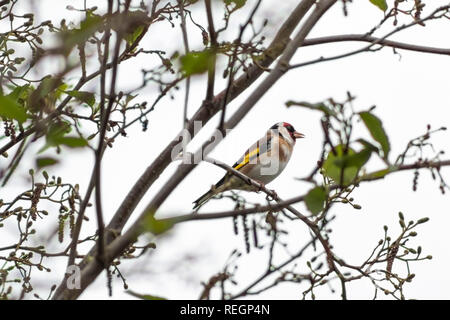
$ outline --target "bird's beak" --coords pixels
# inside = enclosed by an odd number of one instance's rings
[[[303,134],[295,131],[293,134],[293,135],[295,139],[303,138],[306,136]]]

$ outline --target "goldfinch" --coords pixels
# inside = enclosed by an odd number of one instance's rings
[[[304,138],[303,134],[296,131],[291,124],[284,122],[279,122],[272,126],[265,135],[249,148],[245,153],[233,166],[233,168],[264,185],[274,180],[283,170],[286,166],[292,154],[296,139]],[[207,192],[194,202],[194,209],[198,208],[204,204],[212,197],[220,193],[230,190],[240,190],[255,191],[255,187],[246,183],[246,182],[231,173],[228,173]]]

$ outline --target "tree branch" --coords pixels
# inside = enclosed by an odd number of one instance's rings
[[[222,111],[218,128],[222,135],[225,135],[225,131],[224,129],[226,109],[228,103],[230,90],[233,84],[236,71],[234,69],[237,60],[238,50],[238,45],[241,43],[244,31],[251,22],[262,1],[263,0],[258,0],[247,20],[244,24],[240,26],[240,31],[238,37],[236,42],[235,40],[235,45],[231,59],[228,67],[229,71],[228,83],[226,87],[221,109]]]
[[[352,41],[363,42],[376,43],[380,45],[394,48],[425,53],[437,54],[442,55],[450,55],[450,49],[424,46],[406,43],[380,38],[365,34],[346,34],[342,35],[338,35],[306,39],[301,46],[303,47],[323,44],[339,42],[345,42]]]
[[[381,38],[372,37],[368,34],[366,35],[367,39],[373,38],[373,41],[367,41],[371,43],[366,46],[359,49],[342,54],[329,57],[319,57],[319,58],[301,63],[290,65],[288,69],[292,69],[306,66],[321,62],[330,61],[335,60],[354,55],[359,53],[380,50],[384,46],[380,43],[384,41],[392,44],[392,42],[387,40],[386,39],[394,34],[419,24],[422,24],[427,21],[439,18],[437,14],[443,11],[446,12],[450,9],[450,5],[446,5],[438,8],[426,17],[421,19],[416,19],[412,22],[398,27],[391,31]],[[382,46],[380,48],[372,49],[373,46],[377,45],[377,44]]]
[[[214,87],[215,79],[216,61],[217,39],[217,34],[214,27],[214,23],[211,5],[211,0],[205,0],[205,5],[208,24],[208,28],[209,32],[210,42],[212,50],[212,61],[210,66],[208,70],[208,79],[206,96],[205,101],[211,101],[214,96]]]
[[[212,213],[205,213],[199,214],[195,212],[170,218],[161,219],[168,222],[176,224],[184,222],[200,220],[209,220],[240,216],[271,211],[278,211],[285,208],[290,205],[304,201],[305,195],[300,195],[287,200],[276,203],[277,204],[259,205],[249,208]],[[409,170],[419,169],[438,168],[450,166],[450,158],[449,160],[437,161],[433,161],[431,162],[427,161],[394,167],[384,175],[377,175],[376,173],[381,171],[372,172],[360,177],[357,182],[366,182],[383,179],[387,176],[393,173]],[[338,189],[338,185],[331,185],[328,189],[333,190]]]

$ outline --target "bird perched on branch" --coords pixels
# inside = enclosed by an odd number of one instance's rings
[[[296,139],[304,138],[303,134],[296,131],[291,124],[284,122],[279,122],[272,126],[265,135],[249,148],[245,153],[233,166],[233,168],[250,178],[259,182],[264,185],[274,180],[283,170],[286,166],[292,154]],[[212,197],[220,193],[230,190],[239,190],[256,191],[255,186],[249,184],[239,177],[229,172],[207,192],[194,202],[194,209],[198,208],[208,201]]]

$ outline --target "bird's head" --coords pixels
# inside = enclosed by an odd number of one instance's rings
[[[296,139],[305,138],[304,134],[297,132],[292,125],[286,122],[279,122],[274,125],[269,129],[274,130],[275,130],[286,139],[293,142],[294,144]]]

